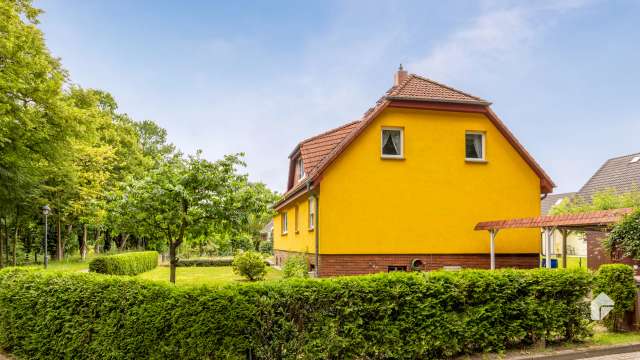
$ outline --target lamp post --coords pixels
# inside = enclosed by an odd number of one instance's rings
[[[47,218],[50,211],[50,209],[48,205],[46,205],[42,207],[43,214],[45,219],[45,223],[44,242],[44,268],[47,269],[48,263],[48,252],[47,248],[48,242],[48,227]]]

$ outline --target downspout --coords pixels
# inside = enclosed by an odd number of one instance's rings
[[[319,199],[318,194],[314,191],[312,191],[311,182],[307,180],[307,189],[311,194],[314,198],[315,210],[315,222],[314,226],[315,238],[315,275],[317,279],[319,276],[319,267],[320,269],[319,262]]]

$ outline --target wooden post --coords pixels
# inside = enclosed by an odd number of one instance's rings
[[[546,244],[546,251],[545,266],[547,269],[551,269],[551,260],[552,242],[552,238],[553,228],[546,227],[548,228],[544,228],[544,233]]]
[[[562,266],[565,270],[567,267],[567,241],[568,235],[572,232],[568,229],[560,229],[560,232],[562,236]]]
[[[491,229],[490,231],[489,229],[490,237],[490,266],[491,270],[495,270],[496,266],[495,261],[495,238],[497,234],[498,230],[496,229]]]

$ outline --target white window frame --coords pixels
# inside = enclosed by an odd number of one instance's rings
[[[380,133],[381,148],[380,149],[381,158],[388,159],[404,159],[404,128],[400,127],[382,127]],[[384,135],[383,135],[385,130],[400,131],[400,155],[389,155],[383,153],[384,143]]]
[[[308,217],[308,228],[310,231],[315,229],[316,216],[316,212],[315,203],[316,199],[314,197],[310,197],[308,201],[309,212]]]
[[[284,235],[288,234],[288,214],[287,212],[283,212],[281,216],[282,217],[281,222],[281,227],[282,227],[281,231],[282,235]]]
[[[303,159],[300,157],[297,161],[298,175],[297,173],[298,178],[298,182],[299,181],[303,180],[306,176],[306,174],[304,170],[304,166]]]
[[[464,148],[465,154],[465,161],[472,162],[486,162],[486,133],[483,131],[466,131],[465,134],[465,150]],[[480,135],[482,140],[482,154],[481,158],[468,158],[466,155],[466,135]]]

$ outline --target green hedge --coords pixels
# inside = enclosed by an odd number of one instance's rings
[[[231,266],[233,261],[233,257],[229,257],[225,258],[201,259],[180,259],[177,264],[178,267],[210,267],[227,266]]]
[[[62,273],[20,269],[7,269],[0,272],[0,346],[20,357],[44,359],[76,358],[101,359],[244,359],[249,351],[258,359],[353,359],[376,358],[415,359],[440,358],[462,353],[499,350],[512,345],[532,342],[538,339],[577,338],[587,333],[588,305],[584,302],[592,280],[588,272],[576,270],[515,270],[385,274],[317,280],[313,279],[296,279],[212,288],[204,286],[183,288],[131,278],[78,273]]]
[[[619,326],[619,322],[624,318],[624,313],[633,309],[635,304],[637,289],[634,276],[635,274],[631,266],[623,264],[605,264],[599,268],[594,279],[593,297],[601,293],[605,293],[615,302],[614,307],[610,314],[605,319],[605,323],[609,329],[616,330]]]
[[[126,253],[108,256],[97,257],[90,261],[89,266],[89,271],[102,274],[119,275],[134,275],[154,269],[158,266],[158,253],[155,251],[146,251],[144,252],[136,252]]]

